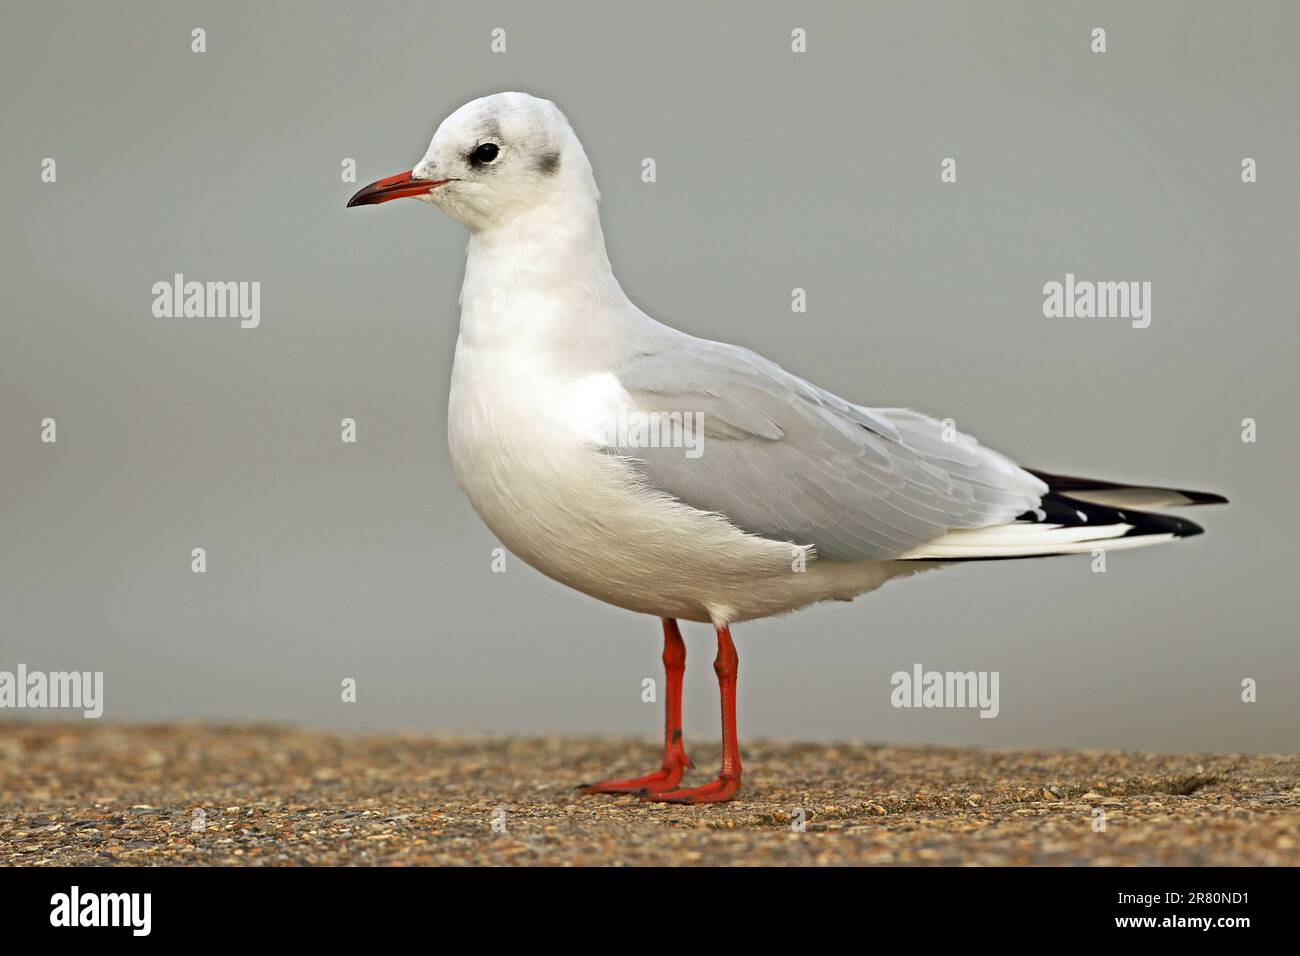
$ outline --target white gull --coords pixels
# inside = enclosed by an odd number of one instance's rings
[[[959,561],[1035,557],[1141,546],[1201,532],[1195,523],[1139,509],[1223,501],[1216,495],[1071,478],[1031,471],[932,418],[904,408],[870,408],[844,400],[744,348],[696,338],[652,319],[628,299],[611,271],[598,213],[599,196],[588,157],[565,117],[553,103],[520,93],[502,93],[469,102],[443,121],[415,169],[365,186],[348,205],[368,205],[410,195],[434,205],[471,230],[449,404],[449,444],[457,478],[477,513],[509,550],[548,576],[605,602],[663,618],[667,695],[664,761],[647,776],[588,785],[589,792],[637,792],[654,801],[703,802],[731,799],[742,781],[735,715],[736,656],[729,625],[832,599],[848,600],[901,576]],[[717,631],[724,751],[720,776],[702,787],[678,788],[687,760],[681,736],[681,678],[686,654],[676,620],[710,622]]]

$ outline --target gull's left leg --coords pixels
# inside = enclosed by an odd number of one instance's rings
[[[676,620],[664,618],[663,623],[664,640],[663,659],[666,678],[664,758],[660,770],[641,777],[619,780],[607,780],[579,787],[584,793],[625,793],[654,792],[676,788],[685,769],[692,766],[686,755],[682,738],[682,688],[685,665],[686,649]]]
[[[738,743],[736,716],[736,688],[738,668],[738,658],[727,625],[717,626],[718,652],[714,664],[719,683],[721,706],[723,754],[719,778],[700,787],[644,793],[642,799],[661,802],[688,803],[722,802],[733,799],[740,787],[742,772]]]

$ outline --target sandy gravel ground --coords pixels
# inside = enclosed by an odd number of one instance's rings
[[[732,804],[692,807],[645,804],[631,797],[582,796],[571,786],[606,775],[636,775],[658,764],[656,745],[650,740],[330,735],[282,728],[189,726],[133,727],[0,723],[0,865],[129,865],[800,864],[1161,864],[1300,865],[1300,758],[1291,756],[1157,755],[1110,752],[1040,752],[755,742],[745,745],[746,791]],[[691,779],[703,782],[716,766],[717,747],[695,746]]]

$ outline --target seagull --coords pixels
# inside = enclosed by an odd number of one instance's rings
[[[628,299],[611,269],[598,212],[599,194],[590,162],[570,123],[553,102],[516,91],[473,99],[445,118],[415,168],[371,183],[351,196],[349,208],[411,197],[435,206],[470,231],[449,400],[448,441],[456,478],[478,515],[509,550],[548,577],[607,603],[662,619],[666,695],[664,756],[660,768],[643,776],[585,784],[584,792],[639,795],[643,800],[695,804],[734,799],[743,779],[735,711],[738,659],[730,627],[830,600],[849,601],[894,579],[961,562],[1041,557],[1139,547],[1202,533],[1197,524],[1155,510],[1227,501],[1220,495],[1062,476],[1024,467],[939,420],[903,407],[867,407],[839,397],[743,347],[697,338],[654,320]],[[677,621],[711,623],[717,637],[716,672],[721,697],[722,757],[718,778],[699,787],[680,786],[689,762],[682,735],[681,704],[686,651]]]

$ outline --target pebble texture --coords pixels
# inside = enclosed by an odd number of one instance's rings
[[[519,739],[401,735],[334,735],[271,727],[61,725],[0,722],[0,865],[338,865],[1045,864],[1300,865],[1300,757],[1020,751],[758,742],[744,744],[746,788],[733,804],[692,807],[653,805],[628,797],[580,796],[572,785],[604,776],[637,775],[658,766],[658,751],[652,741],[563,737]],[[708,780],[718,759],[717,747],[693,746],[692,782]]]

